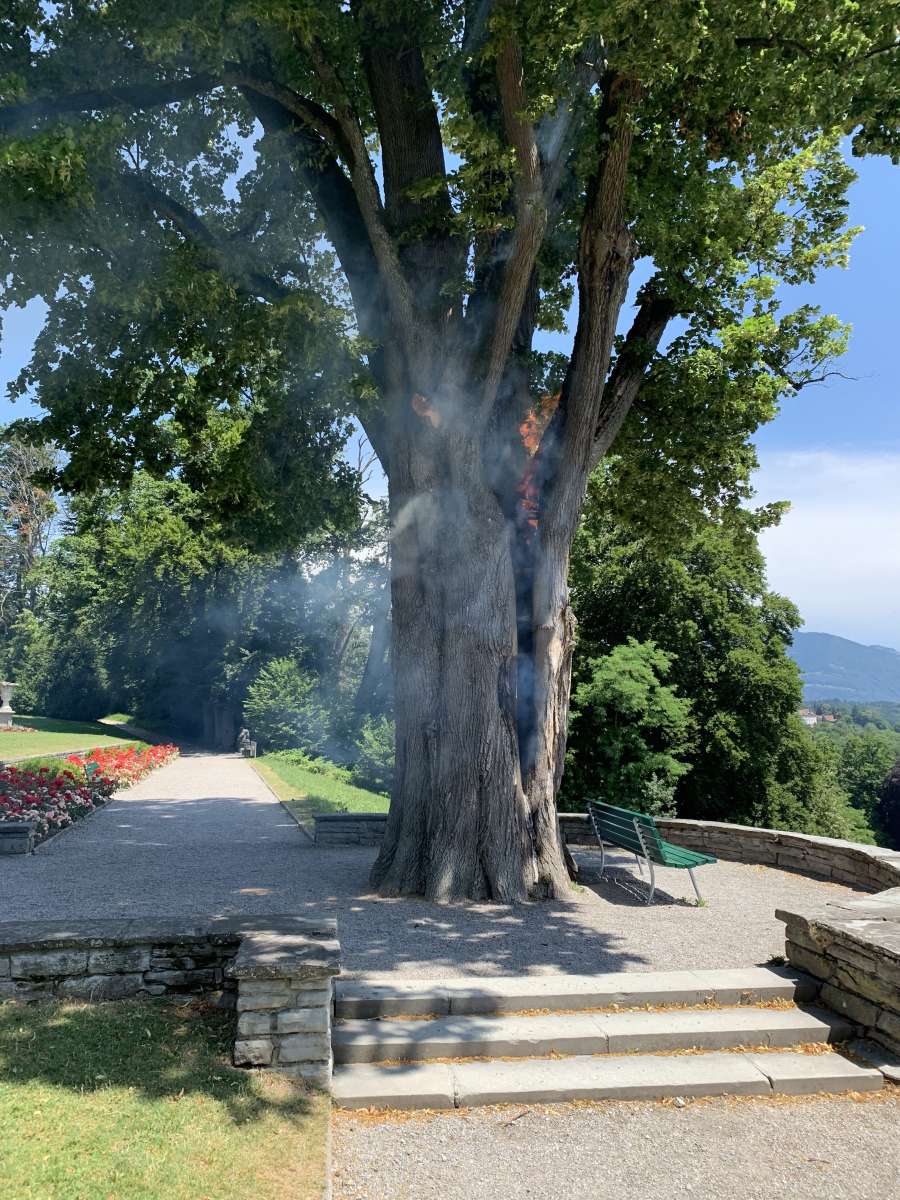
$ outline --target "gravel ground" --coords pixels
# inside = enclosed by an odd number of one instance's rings
[[[375,853],[370,849],[316,850],[246,761],[231,755],[188,754],[140,782],[105,809],[41,847],[35,855],[0,859],[0,919],[193,913],[288,912],[337,916],[347,975],[364,972],[417,978],[532,973],[627,971],[750,966],[783,951],[783,928],[773,917],[775,906],[808,906],[850,890],[767,868],[723,862],[696,872],[708,904],[701,908],[682,898],[692,893],[686,873],[660,869],[656,903],[648,908],[643,902],[631,858],[613,872],[620,882],[594,882],[600,855],[579,853],[586,885],[563,902],[508,907],[475,905],[438,906],[417,900],[382,900],[368,893],[367,874]]]
[[[683,1109],[659,1103],[614,1103],[527,1109],[515,1106],[433,1117],[418,1116],[398,1122],[335,1115],[333,1147],[334,1200],[496,1200],[500,1197],[552,1200],[723,1200],[885,1200],[900,1193],[900,1091],[892,1089],[871,1099],[713,1100],[689,1102]]]

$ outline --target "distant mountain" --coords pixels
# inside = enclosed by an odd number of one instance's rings
[[[892,648],[875,645],[866,646],[838,636],[816,632],[796,633],[789,652],[800,668],[803,678],[805,701],[832,699],[849,702],[900,701],[900,652]]]

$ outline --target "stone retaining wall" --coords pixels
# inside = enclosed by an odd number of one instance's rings
[[[802,834],[716,822],[658,818],[657,824],[663,837],[676,844],[701,851],[722,859],[773,866],[844,884],[861,890],[876,891],[900,885],[900,851]],[[385,814],[338,813],[315,816],[315,843],[323,847],[351,845],[376,846],[381,843],[387,818]],[[560,813],[561,832],[569,846],[596,847],[596,840],[586,814]]]
[[[817,836],[723,823],[661,818],[657,823],[663,836],[676,844],[706,852],[722,859],[768,865],[829,880],[862,890],[878,891],[900,885],[900,851]]]
[[[51,998],[94,1001],[141,997],[215,995],[223,1005],[238,1009],[238,1027],[233,1059],[238,1066],[270,1067],[329,1087],[332,1067],[331,1044],[332,980],[340,971],[340,949],[334,920],[313,921],[283,915],[254,917],[105,920],[0,923],[0,1000],[37,1001]]]
[[[827,1006],[862,1026],[867,1035],[896,1053],[900,1053],[900,886],[883,892],[877,896],[835,901],[808,912],[776,911],[776,916],[786,924],[786,954],[791,963],[821,981],[820,1000]]]
[[[330,813],[314,815],[315,829],[314,840],[316,845],[324,847],[354,845],[379,846],[383,836],[388,814],[380,813]]]
[[[34,847],[34,821],[0,821],[0,855],[32,853]]]

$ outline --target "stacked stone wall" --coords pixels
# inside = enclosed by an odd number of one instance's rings
[[[328,1088],[331,1077],[332,978],[340,972],[340,951],[334,920],[317,921],[277,915],[257,917],[203,918],[169,921],[139,920],[88,920],[81,922],[21,922],[0,924],[0,1000],[30,1002],[53,999],[95,1001],[194,995],[214,997],[224,1006],[236,1008],[238,1025],[234,1053],[235,1066],[273,1067]]]
[[[372,846],[380,845],[386,826],[387,815],[376,813],[331,813],[315,815],[315,844],[324,847],[353,845]]]
[[[867,1035],[896,1053],[900,1053],[900,886],[873,896],[837,901],[807,912],[776,910],[776,916],[786,924],[786,955],[791,963],[821,981],[820,998],[824,1004],[863,1027]]]

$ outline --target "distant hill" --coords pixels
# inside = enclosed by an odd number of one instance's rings
[[[800,668],[803,677],[805,701],[832,699],[848,702],[900,701],[900,652],[892,648],[875,645],[867,646],[838,636],[816,632],[796,633],[789,652]]]

